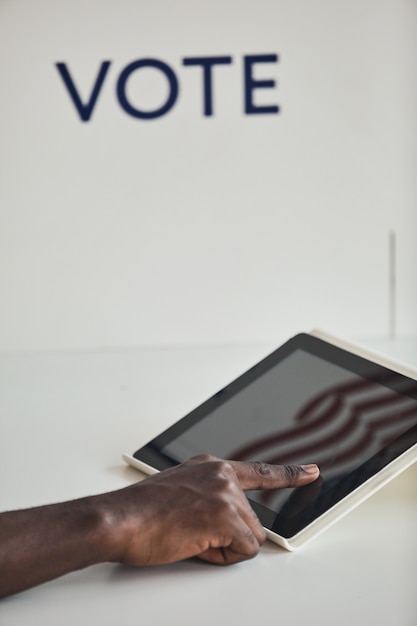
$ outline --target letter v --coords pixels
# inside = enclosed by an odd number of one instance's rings
[[[110,61],[103,61],[102,63],[91,94],[90,98],[85,104],[82,102],[66,64],[61,62],[55,64],[57,68],[82,121],[85,122],[89,121],[92,114],[106,75],[111,63]]]

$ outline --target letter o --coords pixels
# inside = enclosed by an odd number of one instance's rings
[[[167,64],[159,60],[150,58],[148,59],[141,59],[133,62],[126,66],[121,73],[117,82],[117,95],[120,105],[127,114],[140,119],[152,119],[160,117],[166,114],[174,105],[177,99],[179,90],[178,81],[174,72]],[[167,78],[169,85],[169,95],[165,103],[159,108],[153,111],[143,111],[131,105],[126,96],[126,83],[133,72],[144,67],[151,67],[160,70]]]

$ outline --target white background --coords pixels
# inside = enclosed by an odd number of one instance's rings
[[[36,0],[2,0],[0,7],[0,78],[1,82],[0,153],[0,351],[263,341],[277,343],[293,333],[319,326],[354,337],[386,337],[392,328],[400,336],[417,335],[417,292],[416,129],[417,92],[416,81],[417,3],[411,0],[221,1]],[[118,74],[133,60],[150,57],[161,59],[174,69],[181,88],[176,106],[164,117],[146,122],[129,116],[120,108],[115,91]],[[280,62],[257,68],[257,76],[276,80],[275,88],[258,92],[260,102],[280,105],[280,115],[243,115],[243,55],[277,53]],[[81,123],[54,63],[66,62],[84,101],[88,98],[102,61],[113,61],[89,123]],[[183,57],[232,55],[233,64],[214,69],[214,117],[202,116],[201,69],[182,66]],[[166,96],[166,85],[157,72],[138,72],[129,83],[129,98],[140,107],[157,107]],[[396,316],[389,307],[389,232],[396,234]]]

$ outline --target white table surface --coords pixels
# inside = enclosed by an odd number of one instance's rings
[[[77,572],[0,602],[0,622],[1,626],[99,624],[104,626],[122,623],[153,625],[259,624],[262,619],[287,626],[310,624],[340,626],[355,624],[410,626],[417,625],[417,497],[417,463],[366,502],[296,553],[288,553],[268,541],[256,559],[224,569],[195,561],[150,568],[128,568],[107,563]],[[75,353],[0,355],[0,509],[5,510],[47,503],[118,488],[134,482],[140,475],[121,461],[121,454],[138,448],[276,347],[268,345],[224,347],[83,352]],[[369,345],[417,367],[417,339],[399,342],[374,342]]]

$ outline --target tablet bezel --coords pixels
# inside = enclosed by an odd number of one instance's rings
[[[417,383],[415,379],[381,363],[352,351],[352,346],[341,347],[344,343],[340,339],[337,346],[330,338],[305,333],[301,333],[292,338],[280,347],[208,399],[147,444],[135,452],[133,456],[125,455],[125,461],[148,473],[174,467],[177,463],[159,451],[222,404],[237,394],[296,350],[301,350],[325,360],[357,375],[417,400]],[[417,424],[377,454],[368,459],[341,481],[337,498],[332,500],[330,505],[322,505],[318,514],[300,521],[295,520],[290,528],[283,528],[281,520],[276,512],[249,498],[251,504],[272,540],[289,549],[294,549],[346,512],[413,462],[417,456]]]

